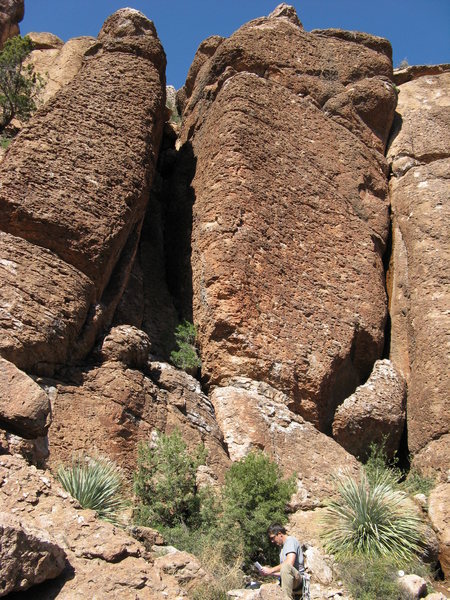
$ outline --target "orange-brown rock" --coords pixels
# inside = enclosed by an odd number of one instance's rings
[[[22,437],[31,439],[45,436],[51,421],[51,410],[49,398],[43,389],[12,363],[0,358],[0,424],[10,432],[18,434]]]
[[[390,311],[392,325],[390,358],[408,381],[407,411],[408,445],[411,452],[416,453],[450,431],[449,373],[448,334],[450,327],[448,308],[448,286],[450,279],[450,265],[448,182],[450,147],[448,135],[450,112],[448,98],[450,86],[450,72],[437,75],[425,75],[400,86],[396,134],[389,148],[389,158],[392,164],[393,175],[390,186],[393,221],[393,250],[389,276]]]
[[[231,377],[239,375],[266,382],[289,395],[289,407],[325,430],[329,429],[336,406],[367,378],[383,348],[386,311],[382,259],[388,232],[387,166],[379,150],[391,122],[396,101],[395,93],[388,80],[393,71],[385,48],[369,48],[367,43],[307,32],[286,17],[275,16],[254,20],[220,43],[213,55],[201,65],[185,108],[181,140],[191,147],[196,170],[191,185],[196,198],[193,207],[192,259],[194,320],[198,327],[205,383],[225,385]],[[344,92],[360,128],[379,141],[369,147],[335,117],[321,110],[325,102]],[[371,95],[364,106],[364,86],[371,87]],[[377,110],[375,97],[385,109]]]
[[[15,591],[23,591],[48,579],[52,579],[58,576],[65,568],[65,553],[59,546],[52,541],[46,533],[23,526],[20,519],[7,513],[0,512],[0,534],[2,542],[0,546],[0,597]]]
[[[405,419],[406,387],[404,379],[396,370],[389,360],[380,360],[375,363],[374,368],[367,382],[361,386],[338,407],[333,423],[333,436],[336,441],[349,452],[362,460],[366,458],[371,444],[382,445],[388,457],[392,458],[398,450],[403,432]]]
[[[24,0],[0,0],[0,49],[2,48],[6,40],[19,34],[20,32],[19,24],[22,20],[24,16]]]
[[[101,597],[106,600],[117,598],[125,600],[162,600],[184,598],[186,594],[173,576],[156,567],[147,560],[148,556],[143,546],[119,528],[98,519],[93,511],[80,509],[79,505],[57,484],[49,473],[30,467],[19,456],[0,456],[0,502],[3,511],[20,521],[24,529],[39,533],[40,539],[48,539],[66,554],[65,569],[59,577],[23,592],[25,598],[36,600],[45,600],[56,597],[60,600],[78,600]],[[33,556],[25,551],[22,555],[22,563],[24,571],[31,566]]]
[[[0,231],[0,296],[1,300],[0,317],[0,354],[23,370],[29,371],[48,372],[53,364],[64,364],[68,357],[69,348],[74,345],[81,335],[83,326],[88,318],[90,306],[95,300],[94,286],[91,280],[74,267],[60,259],[55,253],[15,236]]]
[[[48,339],[42,360],[57,364],[70,348],[72,357],[84,356],[92,348],[97,334],[108,325],[125,286],[135,253],[162,133],[165,85],[164,77],[165,57],[152,22],[133,9],[122,9],[107,19],[99,35],[97,44],[92,48],[79,74],[39,111],[10,147],[3,162],[0,177],[0,229],[50,251],[67,264],[67,268],[84,275],[93,284],[88,293],[75,279],[62,287],[76,290],[78,304],[89,307],[89,315],[79,325],[84,326],[83,339],[75,341],[80,315],[62,302],[52,323],[61,338],[58,342]],[[44,307],[41,314],[27,324],[36,339],[43,335],[36,324],[47,317]],[[27,358],[27,368],[34,369],[37,358]]]
[[[227,387],[217,387],[212,391],[211,400],[214,406],[217,421],[223,433],[228,452],[232,460],[239,460],[253,450],[261,449],[268,453],[279,465],[286,475],[297,474],[297,490],[291,501],[292,508],[310,509],[321,504],[324,499],[333,493],[332,475],[343,469],[356,474],[358,470],[358,462],[333,440],[324,434],[316,430],[314,426],[288,410],[288,397],[265,383],[252,381],[244,378],[234,378]]]
[[[201,391],[198,382],[187,374],[164,363],[150,363],[146,373],[130,368],[119,362],[107,362],[100,366],[83,369],[72,369],[66,373],[66,383],[55,383],[58,392],[53,402],[53,422],[49,432],[49,443],[51,450],[49,461],[50,466],[55,467],[62,462],[69,462],[74,454],[81,452],[98,454],[110,457],[124,468],[129,478],[136,468],[137,446],[140,441],[150,441],[157,432],[171,433],[175,428],[179,430],[191,450],[203,442],[208,452],[207,462],[217,477],[221,477],[229,464],[229,460],[224,450],[221,433],[214,418],[213,409],[208,399]]]
[[[443,482],[450,481],[450,434],[445,434],[438,439],[430,442],[424,448],[414,455],[412,463],[412,467],[424,475],[430,477],[434,478],[439,482]]]
[[[42,33],[32,32],[27,35],[33,40],[33,50],[27,59],[27,63],[32,64],[35,71],[43,77],[43,88],[39,95],[38,102],[43,103],[47,101],[57,93],[59,89],[71,81],[80,70],[83,63],[84,54],[97,40],[92,37],[78,37],[70,39],[65,43],[56,36],[49,33]]]
[[[450,481],[437,486],[430,494],[428,512],[431,523],[438,536],[439,546],[439,559],[443,573],[446,578],[450,577]]]

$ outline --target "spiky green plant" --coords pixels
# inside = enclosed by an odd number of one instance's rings
[[[380,556],[389,556],[395,561],[409,560],[419,550],[423,529],[422,521],[415,514],[408,502],[406,494],[392,485],[392,476],[380,473],[374,482],[370,483],[363,471],[358,481],[347,474],[339,476],[336,481],[338,498],[330,502],[323,520],[322,536],[327,550],[338,557],[344,558],[354,555],[366,556],[371,559]]]
[[[126,504],[122,494],[123,488],[123,477],[115,464],[107,458],[94,458],[86,456],[77,456],[72,459],[72,463],[66,466],[62,465],[58,468],[57,477],[64,489],[79,502],[82,508],[95,510],[101,519],[117,524],[119,512],[125,508]]]

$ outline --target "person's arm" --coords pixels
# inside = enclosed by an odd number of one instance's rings
[[[282,565],[284,564],[288,564],[294,567],[296,555],[295,552],[291,552],[293,553],[288,553],[285,560],[281,563],[273,567],[266,567],[266,566],[262,568],[262,573],[265,575],[276,575],[280,573]]]

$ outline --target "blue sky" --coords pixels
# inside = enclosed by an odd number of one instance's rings
[[[279,2],[274,0],[51,0],[25,0],[25,17],[20,25],[22,36],[31,31],[48,31],[57,35],[65,41],[79,35],[97,35],[105,19],[116,10],[125,6],[130,6],[141,11],[154,22],[167,56],[167,82],[178,88],[182,86],[196,50],[202,40],[213,34],[228,36],[250,19],[269,14]],[[294,0],[288,3],[294,5],[306,30],[334,27],[371,33],[388,38],[393,45],[394,67],[406,58],[410,64],[433,64],[450,62],[450,0]]]

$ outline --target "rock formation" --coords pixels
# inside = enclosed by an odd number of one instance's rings
[[[448,310],[449,259],[450,255],[448,181],[450,148],[448,134],[450,115],[448,98],[450,82],[450,72],[434,75],[425,75],[402,85],[400,89],[396,127],[388,155],[392,165],[393,176],[390,184],[393,246],[389,276],[390,310],[392,326],[390,356],[395,365],[406,378],[408,386],[408,445],[411,452],[416,453],[430,443],[449,433],[450,424],[448,338],[450,326]],[[441,458],[445,460],[444,444]]]
[[[367,382],[361,386],[338,407],[333,423],[333,436],[340,445],[348,451],[362,460],[367,458],[368,450],[371,444],[382,445],[388,457],[392,458],[398,450],[404,427],[405,415],[406,387],[403,379],[388,360],[382,360],[375,363],[374,368]]]
[[[24,16],[24,0],[0,0],[0,49],[2,48],[6,40],[19,34],[20,32],[19,24],[22,20]]]
[[[48,345],[48,336],[30,319],[28,325],[34,346],[47,344],[46,361],[50,365],[59,364],[72,356],[84,356],[91,348],[99,331],[108,325],[126,283],[139,236],[162,133],[165,83],[164,79],[165,57],[152,23],[136,10],[124,9],[109,17],[98,36],[98,43],[91,51],[78,75],[44,106],[11,146],[2,164],[0,202],[0,230],[21,238],[41,252],[46,248],[66,265],[58,267],[69,280],[61,281],[54,275],[53,288],[72,289],[77,297],[77,306],[62,301],[52,323],[53,330],[61,339]],[[12,341],[6,353],[15,355],[15,362],[22,368],[38,371],[38,359],[23,342]],[[24,293],[31,295],[33,282],[25,277],[21,283]],[[35,309],[39,320],[46,319],[46,306],[38,303]],[[18,325],[12,325],[7,333],[14,338]],[[77,307],[81,304],[83,313]]]
[[[137,444],[178,429],[192,451],[202,442],[208,451],[207,464],[197,470],[197,486],[221,484],[229,464],[260,448],[276,460],[285,475],[296,474],[297,488],[290,502],[290,530],[306,543],[309,568],[316,574],[313,597],[342,597],[341,589],[333,588],[332,564],[315,549],[324,502],[333,493],[332,476],[342,470],[356,475],[371,443],[386,439],[386,452],[392,457],[407,440],[414,468],[441,481],[430,497],[429,514],[434,530],[426,549],[431,561],[437,536],[442,570],[448,576],[448,466],[450,459],[447,290],[448,278],[448,67],[416,67],[393,76],[390,42],[368,34],[331,29],[306,32],[293,8],[282,3],[271,15],[247,23],[227,39],[214,35],[201,43],[176,101],[183,123],[166,123],[165,56],[152,22],[134,9],[121,9],[107,19],[98,37],[62,41],[49,33],[31,33],[35,46],[29,60],[46,78],[41,107],[5,152],[0,181],[0,597],[15,590],[33,599],[93,598],[100,588],[103,599],[186,598],[197,583],[212,581],[194,556],[174,551],[156,559],[150,549],[162,538],[149,528],[130,528],[137,540],[79,507],[57,484],[50,473],[77,453],[109,456],[124,470],[128,484],[135,469]],[[176,325],[185,318],[197,324],[202,365],[197,379],[168,364]],[[19,23],[24,2],[0,0],[0,45]],[[267,585],[258,590],[236,590],[232,598],[280,598],[279,586]],[[392,246],[387,284],[385,272]]]
[[[289,408],[324,430],[329,430],[336,406],[369,376],[373,364],[383,351],[386,310],[382,259],[388,232],[387,167],[382,154],[397,98],[390,80],[392,75],[389,43],[370,36],[346,38],[337,34],[307,33],[292,16],[274,15],[245,24],[227,40],[214,40],[208,59],[203,46],[181,97],[185,104],[181,142],[191,148],[196,167],[191,186],[196,199],[193,206],[192,255],[194,321],[199,325],[203,376],[209,386],[224,385],[235,375],[266,382],[289,396]]]

